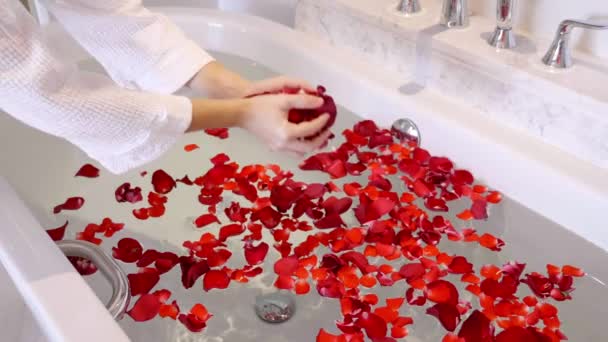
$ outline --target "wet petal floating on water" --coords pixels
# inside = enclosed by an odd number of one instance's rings
[[[64,210],[77,210],[81,208],[84,204],[85,202],[84,198],[80,197],[70,197],[62,204],[55,206],[53,212],[55,214],[57,214]]]
[[[197,144],[189,144],[184,146],[184,151],[189,152],[191,152],[200,148],[199,147]]]
[[[66,221],[65,224],[57,228],[51,229],[46,230],[46,231],[53,241],[59,241],[63,239],[65,234],[65,231],[68,225],[68,221]]]
[[[256,265],[262,263],[266,257],[269,250],[269,246],[266,242],[262,242],[255,247],[252,242],[245,244],[244,251],[246,260],[249,265]]]
[[[141,322],[147,321],[152,319],[158,315],[160,308],[162,304],[159,298],[152,294],[144,294],[136,301],[134,305],[127,313],[134,321]]]
[[[91,164],[84,164],[75,175],[75,177],[98,178],[100,173],[99,169]]]
[[[166,194],[170,192],[176,185],[175,180],[163,170],[158,170],[153,173],[152,178],[152,183],[154,187],[154,192],[161,194]]]
[[[230,278],[225,271],[217,270],[211,270],[204,274],[203,283],[203,289],[208,292],[212,289],[224,289],[228,287],[230,283]]]
[[[133,263],[139,260],[143,254],[143,249],[141,245],[137,240],[130,238],[123,238],[118,242],[117,247],[112,248],[112,253],[113,257],[126,263]]]
[[[140,272],[128,275],[128,278],[132,296],[135,296],[149,293],[152,289],[158,282],[160,278],[159,272],[153,268],[142,268]]]
[[[139,187],[132,188],[130,183],[127,182],[118,187],[115,192],[115,197],[118,202],[125,202],[136,203],[143,200],[143,197],[141,193],[141,188]]]
[[[216,137],[220,139],[227,139],[229,136],[229,130],[226,128],[217,128],[213,129],[206,129],[204,130],[206,134]]]

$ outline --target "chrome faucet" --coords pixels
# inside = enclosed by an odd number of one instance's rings
[[[419,1],[420,0],[401,0],[399,3],[397,10],[402,13],[407,15],[409,14],[413,14],[417,13],[421,11],[421,7]]]
[[[449,28],[463,28],[468,26],[469,22],[468,6],[467,5],[468,0],[443,0],[443,4],[440,22],[440,24]]]
[[[516,47],[516,42],[515,35],[512,30],[513,26],[513,13],[516,0],[498,0],[496,14],[497,12],[497,26],[492,36],[488,41],[489,44],[499,49],[508,49]]]
[[[560,24],[554,40],[546,54],[542,59],[543,63],[551,67],[563,69],[571,67],[573,63],[572,62],[571,53],[569,47],[571,32],[574,28],[580,28],[600,30],[608,29],[608,24],[600,24],[587,21],[569,20],[563,20]]]

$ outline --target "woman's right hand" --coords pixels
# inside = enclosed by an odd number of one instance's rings
[[[321,132],[329,119],[329,115],[324,114],[311,121],[295,124],[288,121],[288,114],[291,109],[314,109],[320,107],[323,103],[323,98],[301,93],[299,94],[282,94],[262,95],[248,98],[239,122],[239,126],[247,130],[264,142],[274,151],[287,151],[300,155],[317,150],[325,144],[331,134],[328,129],[311,140],[305,139]]]

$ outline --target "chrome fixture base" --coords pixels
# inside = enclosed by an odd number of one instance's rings
[[[421,12],[422,9],[420,5],[419,0],[400,0],[397,9],[400,13],[407,15],[414,14]]]
[[[496,12],[497,26],[492,36],[487,42],[498,49],[508,49],[516,47],[516,40],[514,32],[512,31],[513,25],[513,18],[514,10],[517,0],[498,0],[497,3]]]
[[[409,146],[414,147],[419,147],[421,144],[421,135],[420,131],[415,123],[410,119],[406,118],[402,118],[395,121],[392,126],[391,130],[398,138],[403,143]]]
[[[516,38],[514,32],[510,29],[504,29],[497,27],[494,32],[492,36],[488,41],[490,45],[498,49],[508,49],[515,48],[517,44],[516,43]]]
[[[106,306],[107,309],[115,320],[120,320],[128,308],[131,296],[129,284],[127,276],[115,260],[111,258],[98,246],[86,241],[74,240],[66,240],[55,242],[61,251],[67,256],[86,258],[92,262],[106,279],[109,281],[112,287],[112,295]]]
[[[255,307],[255,312],[259,318],[266,322],[275,324],[278,323],[282,323],[290,319],[295,313],[296,305],[292,294],[280,291],[267,294],[263,294],[256,297]]]
[[[569,68],[573,65],[569,44],[571,33],[574,28],[579,28],[599,30],[604,30],[608,29],[608,24],[601,24],[588,21],[568,20],[563,20],[560,24],[553,42],[542,60],[544,64],[553,68],[562,69]]]
[[[468,4],[468,0],[443,0],[442,12],[441,15],[440,24],[446,27],[451,28],[464,28],[468,27],[469,23]]]

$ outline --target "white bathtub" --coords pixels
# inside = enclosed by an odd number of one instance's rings
[[[496,125],[466,108],[459,108],[440,95],[424,90],[413,95],[402,94],[396,89],[409,81],[395,77],[282,25],[242,14],[199,9],[163,8],[185,32],[207,49],[247,58],[278,72],[306,78],[311,82],[325,85],[343,109],[337,128],[347,127],[357,120],[347,110],[387,126],[400,117],[414,118],[423,133],[423,146],[435,154],[448,156],[460,166],[472,170],[476,177],[511,197],[492,212],[492,220],[476,228],[501,234],[508,245],[500,259],[482,251],[471,251],[469,257],[479,262],[498,262],[513,258],[528,262],[530,269],[543,271],[546,263],[580,265],[592,276],[581,281],[573,302],[563,306],[562,316],[565,332],[575,341],[600,341],[604,335],[602,323],[608,312],[606,289],[601,282],[608,281],[608,270],[604,266],[608,259],[608,235],[605,231],[605,214],[608,208],[608,184],[605,171],[583,163],[534,139]],[[138,169],[119,178],[104,172],[101,178],[90,180],[73,178],[74,172],[88,160],[80,151],[60,140],[29,129],[5,115],[0,115],[0,174],[22,199],[29,210],[25,210],[6,184],[0,184],[0,220],[10,223],[0,232],[0,258],[45,334],[40,340],[64,341],[167,341],[312,341],[320,327],[331,329],[339,311],[337,303],[311,295],[298,298],[298,314],[284,325],[268,326],[255,319],[250,306],[255,294],[265,290],[272,275],[248,286],[232,287],[227,292],[178,291],[179,276],[165,277],[159,286],[175,290],[185,312],[196,301],[202,301],[215,316],[203,334],[190,334],[172,321],[159,319],[138,325],[127,318],[116,324],[95,297],[106,298],[109,291],[99,279],[88,280],[93,292],[70,267],[40,227],[53,228],[69,219],[72,235],[86,224],[107,217],[126,223],[127,229],[102,244],[107,251],[123,236],[136,236],[147,248],[178,249],[184,239],[195,239],[201,234],[190,227],[188,220],[199,214],[191,193],[173,197],[166,217],[144,224],[130,216],[131,207],[119,206],[113,198],[113,190],[125,180],[149,189],[149,178],[141,179]],[[241,164],[273,162],[296,171],[297,161],[284,156],[266,153],[263,147],[241,132],[234,131],[226,143],[198,134],[189,134],[166,156],[142,169],[150,171],[162,168],[177,176],[183,174],[197,175],[209,167],[208,158],[223,150]],[[436,341],[441,335],[434,320],[418,316],[411,341]],[[220,60],[254,78],[266,76],[268,71],[256,63],[222,55]],[[88,205],[79,211],[54,216],[50,211],[54,205],[73,195],[85,196]],[[66,41],[66,49],[85,68],[91,67],[87,56]],[[305,181],[325,181],[325,176],[298,172],[297,176]],[[203,148],[195,153],[184,154],[182,145],[196,142]],[[38,282],[54,284],[51,301],[47,287]],[[30,256],[35,262],[24,262]],[[18,302],[14,310],[24,306]]]

